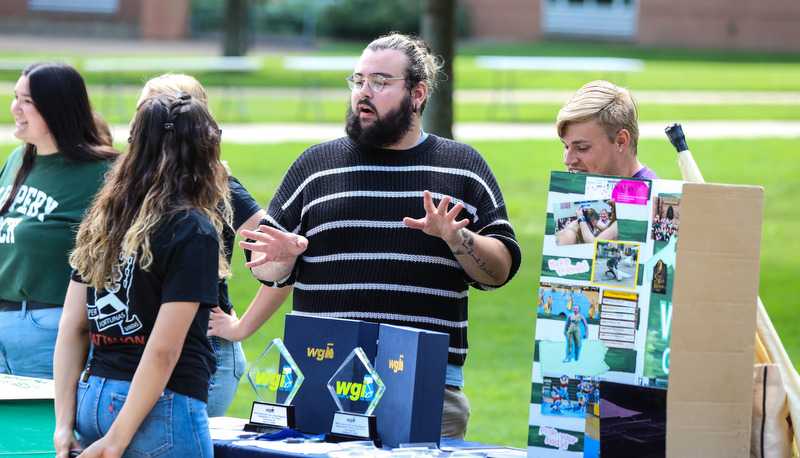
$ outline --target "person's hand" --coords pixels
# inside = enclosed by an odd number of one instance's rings
[[[81,452],[80,458],[120,458],[124,452],[124,448],[121,449],[108,441],[105,435]]]
[[[425,217],[418,219],[414,219],[406,216],[403,221],[406,226],[414,229],[418,229],[429,235],[441,238],[447,243],[451,245],[458,243],[458,231],[468,225],[470,221],[467,219],[463,219],[457,222],[455,219],[463,207],[462,203],[456,203],[450,211],[447,210],[451,199],[448,195],[442,198],[438,207],[434,206],[432,195],[428,190],[424,190],[424,208],[426,213]]]
[[[255,252],[263,253],[263,255],[245,264],[246,267],[251,268],[262,265],[268,262],[276,262],[283,263],[292,262],[307,249],[308,242],[306,238],[297,234],[287,233],[262,224],[257,231],[242,230],[242,236],[248,239],[254,240],[256,242],[240,241],[239,246],[245,249]]]
[[[608,213],[610,220],[612,217],[616,217],[615,211],[616,213],[615,200],[611,198],[605,201],[608,206],[609,204],[610,210]]]
[[[73,431],[64,429],[57,429],[54,434],[54,445],[57,452],[56,458],[69,458],[71,450],[79,451],[82,450],[82,446],[75,437]]]
[[[583,205],[576,210],[576,216],[579,221],[581,220],[579,219],[585,219],[585,214]]]
[[[209,337],[217,336],[230,341],[239,341],[234,334],[236,334],[235,330],[238,326],[239,320],[234,310],[231,310],[231,316],[224,312],[218,306],[211,309],[210,314],[207,335]]]

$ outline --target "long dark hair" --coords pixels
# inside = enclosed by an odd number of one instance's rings
[[[34,105],[46,124],[61,154],[68,159],[80,162],[93,162],[107,160],[115,157],[119,152],[110,146],[104,146],[97,128],[83,78],[77,70],[65,63],[49,61],[34,63],[22,71],[21,75],[28,78],[30,92]],[[21,186],[33,167],[36,155],[36,146],[27,142],[24,147],[22,164],[15,177],[11,191],[0,209],[0,215],[7,212]]]
[[[197,209],[212,222],[220,236],[225,224],[233,225],[227,171],[220,159],[220,130],[203,103],[185,94],[175,96],[157,95],[147,99],[139,106],[132,125],[130,151],[119,159],[112,169],[78,230],[75,248],[70,257],[71,264],[88,284],[98,289],[110,289],[118,280],[115,275],[121,259],[126,259],[138,253],[142,256],[136,263],[146,271],[153,259],[149,238],[162,224],[178,212],[189,209]],[[230,270],[224,252],[224,244],[220,244],[219,267],[220,276],[227,276]]]

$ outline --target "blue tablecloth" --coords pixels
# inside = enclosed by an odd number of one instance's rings
[[[289,457],[294,458],[304,457],[315,458],[322,458],[328,456],[323,454],[306,454],[292,453],[244,446],[234,445],[236,441],[228,440],[214,440],[214,454],[215,458],[283,458]],[[445,449],[473,449],[477,448],[494,449],[506,449],[509,453],[518,452],[522,453],[522,450],[513,448],[499,446],[466,441],[446,438],[442,438],[440,442],[440,448]]]

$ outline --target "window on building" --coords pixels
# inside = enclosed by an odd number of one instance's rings
[[[632,38],[636,36],[637,30],[638,15],[637,0],[549,0],[542,3],[542,29],[545,35],[557,36],[596,37]]]
[[[33,11],[55,11],[112,14],[117,13],[119,0],[74,0],[70,1],[58,0],[28,0],[28,8]]]

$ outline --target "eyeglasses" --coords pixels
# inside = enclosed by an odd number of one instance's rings
[[[384,88],[386,81],[393,80],[403,80],[407,79],[403,77],[389,78],[385,77],[379,74],[371,74],[366,80],[371,90],[375,92],[379,92]],[[363,87],[365,78],[354,74],[346,77],[346,79],[349,89],[356,91],[360,91]]]

